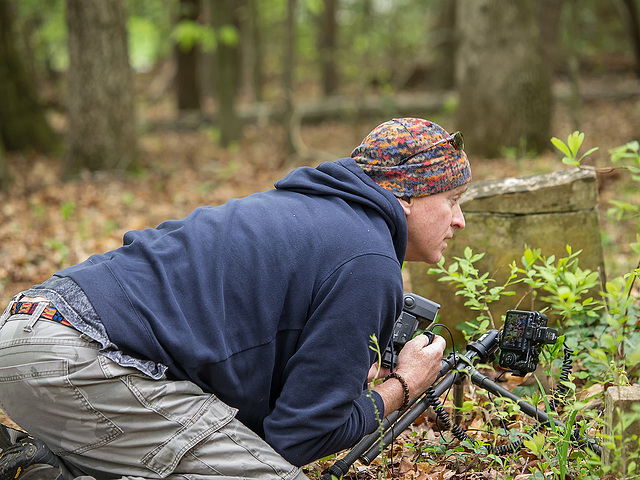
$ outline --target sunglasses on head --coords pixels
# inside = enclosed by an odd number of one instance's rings
[[[424,151],[434,147],[442,144],[451,143],[453,147],[457,150],[464,150],[464,141],[463,136],[459,130],[449,136],[434,143],[428,147],[423,150]]]
[[[464,141],[463,136],[460,131],[458,131],[438,141],[415,153],[404,158],[399,164],[404,164],[410,159],[431,149],[435,147],[449,143],[457,150],[464,150]]]

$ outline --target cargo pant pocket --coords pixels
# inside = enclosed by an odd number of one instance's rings
[[[222,402],[214,395],[205,393],[194,383],[186,381],[153,380],[142,376],[130,375],[122,379],[129,390],[149,414],[143,434],[148,445],[157,445],[143,455],[141,463],[157,476],[173,478],[180,476],[239,478],[268,480],[300,478],[300,470],[289,463],[261,438],[235,418],[236,410]],[[163,430],[160,424],[154,426],[155,422],[167,424],[168,430],[157,440],[150,435]],[[131,430],[117,422],[126,431]],[[143,415],[136,415],[141,420]]]
[[[71,452],[79,454],[103,446],[124,433],[117,425],[93,406],[91,400],[78,388],[70,382],[69,362],[65,359],[44,359],[46,352],[39,355],[40,361],[30,362],[21,362],[22,355],[7,355],[5,349],[0,370],[0,404],[7,415],[24,429],[41,439],[58,455],[65,455]]]
[[[223,403],[215,395],[205,394],[194,384],[190,382],[163,382],[154,389],[151,396],[147,396],[141,386],[141,380],[147,381],[139,377],[129,376],[126,381],[127,385],[141,403],[171,423],[180,426],[176,431],[150,451],[142,459],[142,464],[154,472],[163,477],[173,472],[185,453],[192,449],[231,421],[235,416],[236,410]]]

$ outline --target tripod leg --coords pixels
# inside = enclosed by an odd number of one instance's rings
[[[551,420],[548,414],[532,405],[510,391],[494,382],[479,372],[474,369],[469,376],[474,384],[485,389],[495,395],[512,399],[518,404],[523,412],[534,419],[542,425],[549,424]],[[573,433],[572,438],[578,443],[581,448],[587,447],[599,456],[602,456],[602,447],[593,439],[587,436],[579,437],[577,428]],[[566,425],[557,418],[553,418],[554,425],[562,430],[566,429]]]
[[[426,410],[432,406],[432,401],[438,398],[454,384],[462,373],[457,371],[449,373],[436,385],[426,392],[432,391],[433,397],[429,395],[425,394],[412,404],[395,423],[392,428],[389,428],[383,438],[374,443],[369,450],[362,454],[359,458],[362,463],[369,465],[382,450],[391,444],[396,437],[401,433]]]
[[[454,423],[459,426],[462,418],[461,411],[464,399],[464,382],[457,382],[453,387],[453,396],[454,418]]]
[[[548,414],[523,399],[490,379],[473,368],[469,373],[469,377],[474,384],[485,389],[491,393],[498,396],[511,399],[518,404],[523,412],[543,425],[549,423],[550,418]],[[565,428],[565,425],[557,419],[554,419],[554,424],[561,428]]]

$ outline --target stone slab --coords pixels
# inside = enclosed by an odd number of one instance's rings
[[[614,439],[615,448],[612,450],[604,448],[603,464],[612,466],[614,474],[624,477],[627,475],[629,462],[636,461],[636,474],[640,464],[640,449],[639,445],[640,433],[640,410],[634,412],[633,405],[640,405],[640,385],[631,386],[614,386],[607,389],[605,400],[605,419],[606,433]]]

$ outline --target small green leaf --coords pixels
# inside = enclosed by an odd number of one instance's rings
[[[460,409],[461,412],[465,413],[472,412],[474,409],[474,402],[470,401],[464,401]]]
[[[567,157],[571,158],[572,157],[571,152],[565,143],[563,142],[559,139],[555,137],[552,137],[551,140],[552,144],[559,150]]]
[[[640,364],[640,349],[631,353],[627,353],[627,361],[629,365],[635,365]]]
[[[545,437],[541,433],[537,433],[533,435],[532,440],[524,440],[523,442],[524,446],[531,450],[532,453],[540,458],[542,452],[545,441]]]
[[[568,136],[567,143],[568,146],[571,151],[571,156],[575,159],[584,139],[584,133],[578,131],[574,131],[573,133]]]

